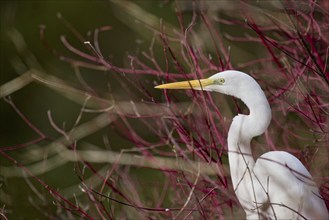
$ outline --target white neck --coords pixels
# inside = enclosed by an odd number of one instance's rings
[[[247,175],[249,175],[247,168],[251,170],[254,166],[255,162],[254,158],[252,157],[252,153],[250,145],[251,139],[264,133],[268,126],[271,119],[271,110],[269,104],[263,91],[259,87],[258,91],[252,91],[258,96],[252,96],[249,94],[243,94],[236,98],[239,98],[246,104],[249,109],[250,113],[249,115],[239,115],[234,118],[229,130],[228,137],[228,149],[229,163],[232,181],[235,190],[240,184],[244,185],[242,180],[248,181],[250,178],[243,178]]]

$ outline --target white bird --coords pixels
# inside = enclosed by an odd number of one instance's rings
[[[265,94],[257,82],[250,76],[242,72],[233,70],[228,70],[216,74],[206,79],[195,80],[165,84],[154,87],[160,89],[190,89],[219,92],[220,93],[233,96],[242,100],[250,110],[249,115],[238,114],[233,120],[228,133],[228,153],[230,170],[233,188],[238,199],[246,214],[246,219],[329,219],[329,214],[323,199],[320,194],[317,186],[313,180],[311,175],[299,160],[291,154],[283,151],[271,151],[264,154],[255,161],[252,155],[250,144],[252,138],[263,134],[269,125],[271,118],[271,110]]]

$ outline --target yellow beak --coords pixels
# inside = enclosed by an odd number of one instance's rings
[[[171,83],[159,85],[154,88],[161,89],[201,89],[209,85],[213,84],[213,80],[207,79],[201,79],[199,80],[194,80],[178,82]]]

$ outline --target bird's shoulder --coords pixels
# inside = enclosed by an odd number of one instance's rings
[[[287,152],[283,151],[271,151],[266,153],[265,153],[258,158],[255,165],[255,169],[261,169],[269,171],[271,170],[275,172],[280,170],[281,173],[289,173],[297,177],[297,176],[302,179],[307,179],[312,182],[312,177],[308,170],[306,168],[298,158],[291,154]]]

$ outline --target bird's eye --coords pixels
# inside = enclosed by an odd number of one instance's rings
[[[221,78],[213,81],[217,84],[224,84],[225,83],[225,79],[223,78]]]

